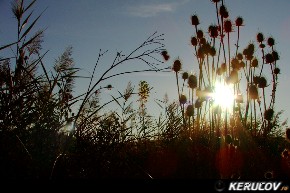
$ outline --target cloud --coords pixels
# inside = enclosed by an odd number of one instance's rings
[[[170,12],[174,12],[179,5],[183,4],[188,1],[186,0],[184,1],[180,1],[179,3],[175,2],[165,3],[152,4],[142,5],[137,5],[128,7],[127,12],[128,13],[131,15],[144,18],[151,17],[158,15],[162,13]]]

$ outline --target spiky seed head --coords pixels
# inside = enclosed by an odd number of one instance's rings
[[[187,97],[185,95],[181,94],[180,97],[179,101],[181,104],[185,104],[187,101]]]
[[[264,40],[264,36],[260,31],[256,36],[257,42],[262,43]]]
[[[231,67],[234,69],[239,69],[239,63],[238,59],[234,58],[232,58],[231,63]]]
[[[224,21],[224,30],[227,34],[228,33],[232,32],[232,24],[231,20],[228,19]]]
[[[242,26],[243,24],[243,18],[239,16],[239,17],[236,18],[235,22],[236,26]]]
[[[255,67],[254,68],[258,67],[258,61],[255,57],[251,62],[251,67]]]
[[[197,46],[198,42],[197,38],[195,37],[191,37],[191,42],[192,46]]]
[[[215,47],[212,46],[210,49],[209,55],[210,54],[211,56],[215,56],[216,55],[216,51]]]
[[[196,34],[198,39],[200,39],[204,37],[204,34],[202,30],[200,28],[197,32],[197,34]]]
[[[274,113],[274,110],[270,108],[271,109],[268,109],[264,112],[264,116],[265,120],[266,120],[270,121],[273,117]]]
[[[275,67],[277,68],[274,69],[274,74],[277,74],[275,75],[280,74],[280,68]]]
[[[172,68],[175,72],[179,72],[181,69],[181,63],[179,59],[177,59],[174,61],[173,68]]]
[[[209,34],[211,38],[217,38],[218,36],[218,30],[219,32],[218,27],[219,26],[214,25],[210,25],[208,29]]]
[[[265,48],[265,44],[262,43],[258,46],[262,49]]]
[[[254,84],[258,85],[260,81],[260,77],[258,76],[254,76],[253,79]]]
[[[245,64],[242,60],[240,63],[239,61],[239,66],[240,68],[244,68],[245,66]]]
[[[267,39],[267,43],[271,48],[274,44],[275,46],[275,42],[274,38],[270,37]]]
[[[272,54],[269,53],[265,55],[265,62],[266,64],[270,64],[274,62],[274,58]]]
[[[258,86],[259,88],[263,88],[267,87],[267,79],[264,77],[260,77],[259,80]]]
[[[197,15],[192,15],[191,18],[192,25],[196,26],[200,24],[199,19]]]
[[[243,58],[243,57],[242,53],[238,53],[236,57],[238,60],[242,60]]]
[[[192,105],[188,105],[186,109],[186,115],[189,116],[194,116],[194,106]]]
[[[276,61],[280,59],[279,55],[277,51],[273,51],[272,53],[274,61]]]
[[[170,56],[169,56],[167,51],[165,50],[161,52],[161,56],[162,55],[164,60],[167,61],[169,60]]]
[[[197,86],[197,77],[194,75],[190,75],[188,78],[188,84],[191,89],[195,89]]]
[[[210,0],[214,3],[217,3],[221,1],[219,0]]]
[[[229,14],[226,7],[223,5],[221,5],[219,9],[219,14],[224,18],[228,18]]]
[[[205,54],[204,51],[204,47],[199,47],[197,51],[197,57],[203,59]]]
[[[206,39],[204,37],[200,39],[200,43],[201,45],[205,45],[206,43]]]
[[[184,72],[182,75],[182,79],[184,80],[188,79],[189,74],[187,73],[189,72]]]
[[[201,108],[202,104],[202,101],[199,99],[197,99],[195,103],[195,108]]]

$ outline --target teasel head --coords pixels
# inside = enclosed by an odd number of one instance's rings
[[[170,56],[169,56],[167,51],[165,50],[164,49],[161,53],[161,55],[162,55],[164,60],[167,61],[169,60]]]
[[[182,77],[183,80],[189,79],[188,78],[189,75],[188,72],[183,72]]]
[[[260,77],[258,76],[254,76],[253,79],[254,84],[258,85],[260,80]]]
[[[217,3],[221,1],[219,0],[210,0],[214,3]]]
[[[240,16],[236,18],[235,22],[236,26],[243,26],[243,18]]]
[[[238,83],[239,79],[238,78],[238,72],[236,70],[232,70],[230,73],[230,77],[229,75],[227,82],[228,80],[228,83],[234,84]]]
[[[196,26],[200,24],[198,16],[195,14],[196,15],[192,15],[191,18],[192,25]]]
[[[270,53],[269,53],[264,56],[265,60],[266,65],[267,64],[270,64],[274,62],[274,58],[272,54]]]
[[[233,31],[232,28],[232,24],[231,20],[228,19],[224,21],[224,31],[227,33],[229,33]]]
[[[276,75],[280,74],[280,68],[276,67],[274,70],[274,74],[276,74]]]
[[[188,86],[192,89],[193,89],[197,88],[197,83],[198,85],[197,78],[195,75],[190,75],[188,78]]]
[[[272,54],[274,61],[276,61],[280,59],[278,52],[274,50],[273,52],[272,50]]]
[[[181,70],[181,66],[182,66],[180,61],[181,60],[177,59],[174,61],[173,68],[172,66],[173,71],[177,72],[176,73],[180,71]]]
[[[274,110],[270,108],[266,110],[265,109],[264,115],[264,119],[269,121],[272,120],[274,114]]]
[[[238,53],[236,57],[238,60],[242,60],[243,58],[243,54],[242,53]]]
[[[219,15],[220,13],[221,17],[226,18],[228,18],[229,15],[227,9],[224,5],[221,5],[219,9]]]
[[[201,59],[203,59],[205,57],[204,48],[202,46],[198,48],[197,53],[197,57]]]
[[[202,104],[202,101],[198,98],[195,102],[195,108],[201,108]]]
[[[240,62],[239,63],[239,68],[243,68],[247,65],[242,61]]]
[[[258,61],[255,57],[251,62],[251,67],[255,68],[258,67]]]
[[[196,34],[198,39],[200,39],[204,37],[204,34],[202,30],[200,28],[197,32],[197,34]]]
[[[197,46],[198,42],[197,38],[194,36],[192,37],[191,38],[191,42],[192,46]]]
[[[201,45],[205,45],[207,43],[205,38],[204,37],[199,40],[199,41]]]
[[[216,55],[216,50],[214,46],[213,45],[210,49],[210,52],[209,53],[212,57]]]
[[[261,76],[259,79],[258,87],[260,88],[264,88],[267,87],[267,79],[266,78]]]
[[[181,104],[185,104],[187,101],[187,97],[185,95],[181,94],[179,100],[179,101]]]
[[[249,94],[250,98],[254,100],[257,99],[258,99],[259,95],[258,97],[258,90],[256,86],[254,85],[250,85],[249,88]]]
[[[236,70],[238,70],[240,66],[239,67],[239,63],[238,59],[234,58],[232,58],[231,63],[231,67]]]
[[[190,117],[190,116],[194,116],[194,106],[192,105],[188,105],[186,109],[186,115]]]
[[[218,30],[219,32],[218,27],[219,26],[214,25],[210,25],[208,29],[209,34],[211,38],[217,38],[219,33]]]
[[[260,31],[256,36],[257,42],[262,43],[264,40],[264,36]]]
[[[274,44],[275,46],[275,42],[274,38],[270,37],[267,39],[267,43],[271,48]]]

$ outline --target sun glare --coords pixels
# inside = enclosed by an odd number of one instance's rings
[[[220,105],[222,108],[229,109],[233,106],[233,103],[235,98],[234,91],[232,87],[232,85],[229,85],[217,82],[215,85],[215,89],[213,95],[214,102],[216,105]]]

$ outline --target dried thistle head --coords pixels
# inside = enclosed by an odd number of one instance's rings
[[[183,72],[182,77],[183,80],[189,79],[188,78],[189,75],[188,72]]]
[[[170,56],[169,56],[167,51],[165,50],[164,49],[161,53],[161,55],[162,55],[164,60],[167,61],[169,60]]]
[[[178,59],[176,59],[173,64],[173,68],[172,66],[173,71],[177,73],[178,72],[181,70],[182,65],[180,60]]]
[[[186,115],[189,116],[194,116],[194,106],[192,105],[188,105],[186,109]]]
[[[275,41],[273,37],[269,37],[267,40],[267,43],[271,48],[274,44],[275,46]]]
[[[181,94],[179,100],[179,101],[181,104],[185,104],[187,101],[187,97],[183,94]]]
[[[236,26],[243,26],[243,18],[240,16],[236,18],[235,22]]]
[[[219,27],[215,25],[211,25],[208,27],[208,31],[211,38],[217,38],[219,33],[218,30],[219,32],[218,28]]]
[[[219,9],[219,14],[222,16],[220,17],[227,18],[229,15],[227,9],[224,5],[221,5]]]
[[[259,32],[256,36],[257,42],[262,43],[264,41],[264,37],[263,33]]]
[[[261,76],[259,79],[258,86],[259,88],[263,88],[267,87],[267,79],[265,77]]]
[[[236,57],[238,60],[242,60],[243,58],[243,57],[242,53],[238,53]]]
[[[275,75],[280,74],[280,68],[276,67],[274,70],[274,74],[277,74]]]
[[[276,61],[280,59],[278,52],[274,50],[273,52],[272,50],[272,54],[274,61]]]
[[[211,56],[215,56],[216,54],[216,49],[213,45],[210,49],[209,53]]]
[[[232,24],[231,20],[228,19],[224,21],[224,31],[227,33],[229,33],[233,31],[232,28]]]
[[[191,89],[193,89],[197,88],[197,77],[194,75],[190,75],[188,78],[188,84]]]
[[[204,37],[204,34],[202,30],[200,28],[198,31],[197,29],[197,34],[196,34],[198,39],[200,39]]]
[[[271,53],[267,53],[265,56],[265,62],[266,64],[270,64],[274,62],[274,58],[272,54]]]
[[[251,67],[255,68],[258,67],[258,61],[255,57],[251,62]]]
[[[191,42],[192,46],[197,46],[198,42],[197,38],[195,37],[191,37]]]
[[[231,63],[231,67],[234,69],[238,70],[240,68],[238,59],[234,58],[232,58]]]
[[[200,24],[198,16],[195,14],[196,15],[192,15],[191,18],[192,25],[196,26]]]

